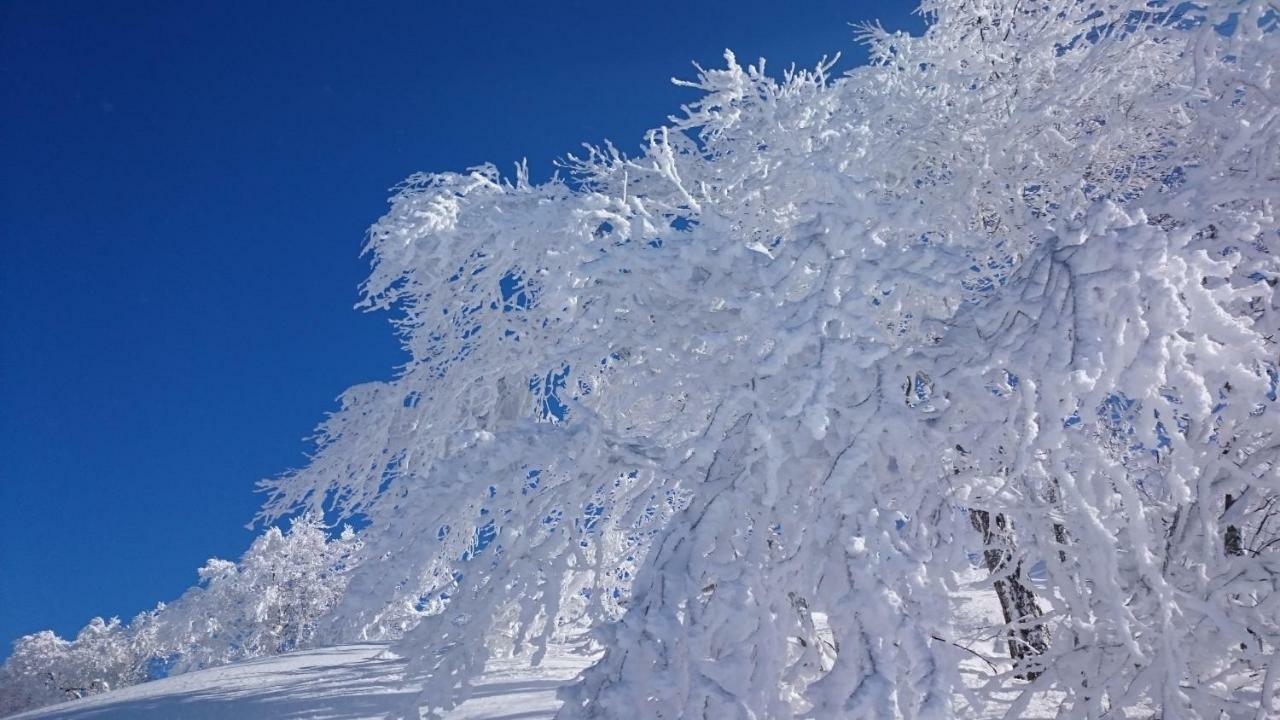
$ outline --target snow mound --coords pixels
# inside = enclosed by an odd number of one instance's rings
[[[410,698],[416,688],[402,684],[404,662],[383,644],[358,644],[297,652],[202,670],[14,715],[11,720],[279,720],[302,717],[311,720],[378,720]],[[536,720],[552,717],[560,706],[555,689],[574,678],[592,659],[553,648],[535,669],[524,658],[492,660],[471,699],[447,716],[452,720]]]

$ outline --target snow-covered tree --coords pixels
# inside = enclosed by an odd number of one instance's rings
[[[55,703],[67,699],[66,693],[60,689],[57,677],[52,674],[50,668],[63,666],[66,662],[69,643],[50,631],[42,631],[22,638],[15,642],[12,653],[0,671],[0,713],[7,715],[31,707]]]
[[[532,185],[522,167],[510,181],[491,168],[410,177],[368,236],[374,271],[364,287],[367,307],[392,310],[410,360],[395,380],[353,387],[322,427],[321,445],[310,466],[270,482],[265,518],[302,507],[367,516],[367,555],[335,613],[335,622],[373,633],[405,628],[424,708],[450,708],[494,650],[541,653],[549,642],[590,630],[584,649],[605,654],[568,693],[563,717],[950,717],[998,700],[1014,718],[1038,695],[1051,694],[1073,718],[1139,710],[1172,717],[1262,717],[1280,711],[1280,548],[1277,515],[1277,202],[1280,198],[1280,43],[1275,5],[1259,0],[1205,3],[1068,0],[925,0],[930,29],[920,38],[865,27],[874,64],[834,79],[827,64],[775,78],[735,60],[688,83],[706,94],[629,158],[608,145],[567,163],[573,177]],[[965,682],[953,600],[976,546],[1003,601],[1013,662],[992,655],[988,676]],[[1041,588],[1027,578],[1034,564],[1045,567]]]
[[[33,707],[74,699],[142,681],[145,677],[145,669],[133,649],[127,629],[116,619],[95,618],[71,641],[66,641],[48,630],[26,636],[15,642],[12,654],[0,670],[0,713],[6,714]]]
[[[198,572],[201,583],[173,603],[160,609],[153,619],[149,654],[166,660],[172,674],[244,659],[276,654],[336,640],[323,621],[345,589],[347,572],[360,543],[349,529],[331,540],[319,520],[305,517],[294,521],[286,534],[274,526],[258,537],[237,563],[213,558]]]
[[[212,558],[199,572],[200,583],[177,600],[138,615],[126,625],[115,619],[95,618],[70,642],[47,630],[16,640],[12,654],[0,669],[0,713],[6,714],[143,682],[152,678],[344,640],[325,620],[344,591],[349,570],[361,546],[355,534],[349,529],[332,538],[322,523],[310,516],[292,520],[287,533],[274,526],[256,539],[238,563]]]
[[[1280,714],[1280,512],[1276,283],[1280,283],[1280,11],[1266,0],[1172,3],[1155,0],[925,0],[930,29],[919,37],[864,27],[873,64],[833,78],[830,63],[774,77],[734,59],[687,84],[705,93],[629,158],[609,144],[565,163],[570,177],[532,185],[523,166],[508,180],[491,167],[410,177],[370,232],[365,305],[392,311],[410,360],[394,380],[353,387],[321,428],[319,449],[308,467],[268,482],[264,519],[304,511],[360,517],[368,529],[331,541],[313,520],[262,536],[239,563],[210,561],[196,590],[126,626],[97,620],[71,644],[47,632],[22,639],[3,671],[5,702],[29,704],[134,681],[152,659],[181,670],[346,638],[399,638],[422,690],[404,715],[456,705],[493,653],[529,653],[536,663],[550,642],[571,642],[599,658],[565,694],[564,718],[943,718],[974,715],[990,704],[1010,718],[1047,697],[1068,717],[1259,718]],[[965,643],[958,597],[977,588],[998,600],[997,652]]]

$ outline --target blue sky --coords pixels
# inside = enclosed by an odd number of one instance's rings
[[[457,170],[489,160],[505,168],[527,156],[535,180],[549,176],[553,159],[605,138],[635,149],[643,133],[697,95],[670,84],[669,77],[692,77],[691,60],[716,67],[726,46],[744,60],[765,56],[772,71],[843,51],[846,68],[864,59],[847,23],[878,18],[890,29],[922,29],[909,4],[814,0],[786,8],[775,2],[300,2],[56,2],[9,0],[0,4],[0,133],[6,153],[0,172],[0,407],[0,644],[47,627],[69,637],[93,615],[128,617],[183,592],[207,557],[238,558],[253,536],[245,527],[259,504],[254,481],[305,462],[306,438],[343,388],[389,375],[401,356],[384,317],[352,310],[368,264],[358,256],[364,230],[383,210],[389,187],[416,170]]]

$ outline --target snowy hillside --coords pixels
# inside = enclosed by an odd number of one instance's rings
[[[302,651],[197,671],[12,716],[9,720],[279,720],[293,718],[317,720],[380,720],[410,699],[417,687],[401,683],[406,663],[385,644],[367,643]],[[553,718],[561,703],[555,691],[586,669],[592,660],[561,647],[552,647],[539,667],[533,668],[523,657],[492,660],[467,702],[445,716],[451,720],[537,720]],[[999,622],[999,607],[990,593],[982,591],[982,575],[976,572],[966,577],[966,590],[956,595],[956,615],[963,620],[952,640],[967,677],[967,685],[974,690],[990,679],[992,668],[970,651],[995,659],[1001,656],[1006,646],[995,627]],[[971,704],[975,698],[964,695],[955,699],[962,717],[1004,717],[1010,706],[993,702],[979,708]],[[1015,716],[1028,719],[1053,717],[1060,698],[1043,692]]]
[[[233,664],[151,682],[14,716],[14,720],[112,720],[279,720],[290,718],[325,720],[350,720],[381,718],[411,693],[399,683],[404,663],[382,644],[361,644],[305,651]],[[528,720],[551,717],[559,706],[554,689],[574,676],[585,664],[581,657],[550,653],[540,668],[532,669],[520,661],[495,660],[472,698],[448,717],[471,720],[506,718]]]

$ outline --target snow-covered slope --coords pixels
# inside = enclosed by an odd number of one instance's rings
[[[357,644],[297,652],[198,671],[19,714],[7,720],[286,720],[292,718],[314,720],[377,720],[403,705],[416,688],[402,683],[404,662],[384,644]],[[539,667],[531,667],[526,658],[491,660],[472,697],[447,717],[453,720],[539,720],[552,718],[560,705],[555,691],[582,671],[593,659],[553,645]],[[998,629],[1000,610],[981,570],[964,577],[964,588],[954,597],[957,635],[953,640],[970,688],[986,682],[995,668],[987,662],[1003,663],[1006,644]],[[998,701],[977,706],[971,696],[956,698],[960,718],[1003,718],[1010,706]],[[1054,717],[1060,695],[1040,692],[1028,706],[1014,712],[1022,719]],[[646,717],[639,708],[635,717]]]
[[[403,661],[379,644],[360,644],[298,652],[189,673],[12,716],[12,720],[282,720],[292,718],[315,720],[358,720],[383,718],[414,690],[400,683]],[[458,720],[537,720],[551,717],[559,705],[554,690],[577,674],[590,659],[552,651],[536,669],[518,660],[494,660],[473,697],[448,717]]]

